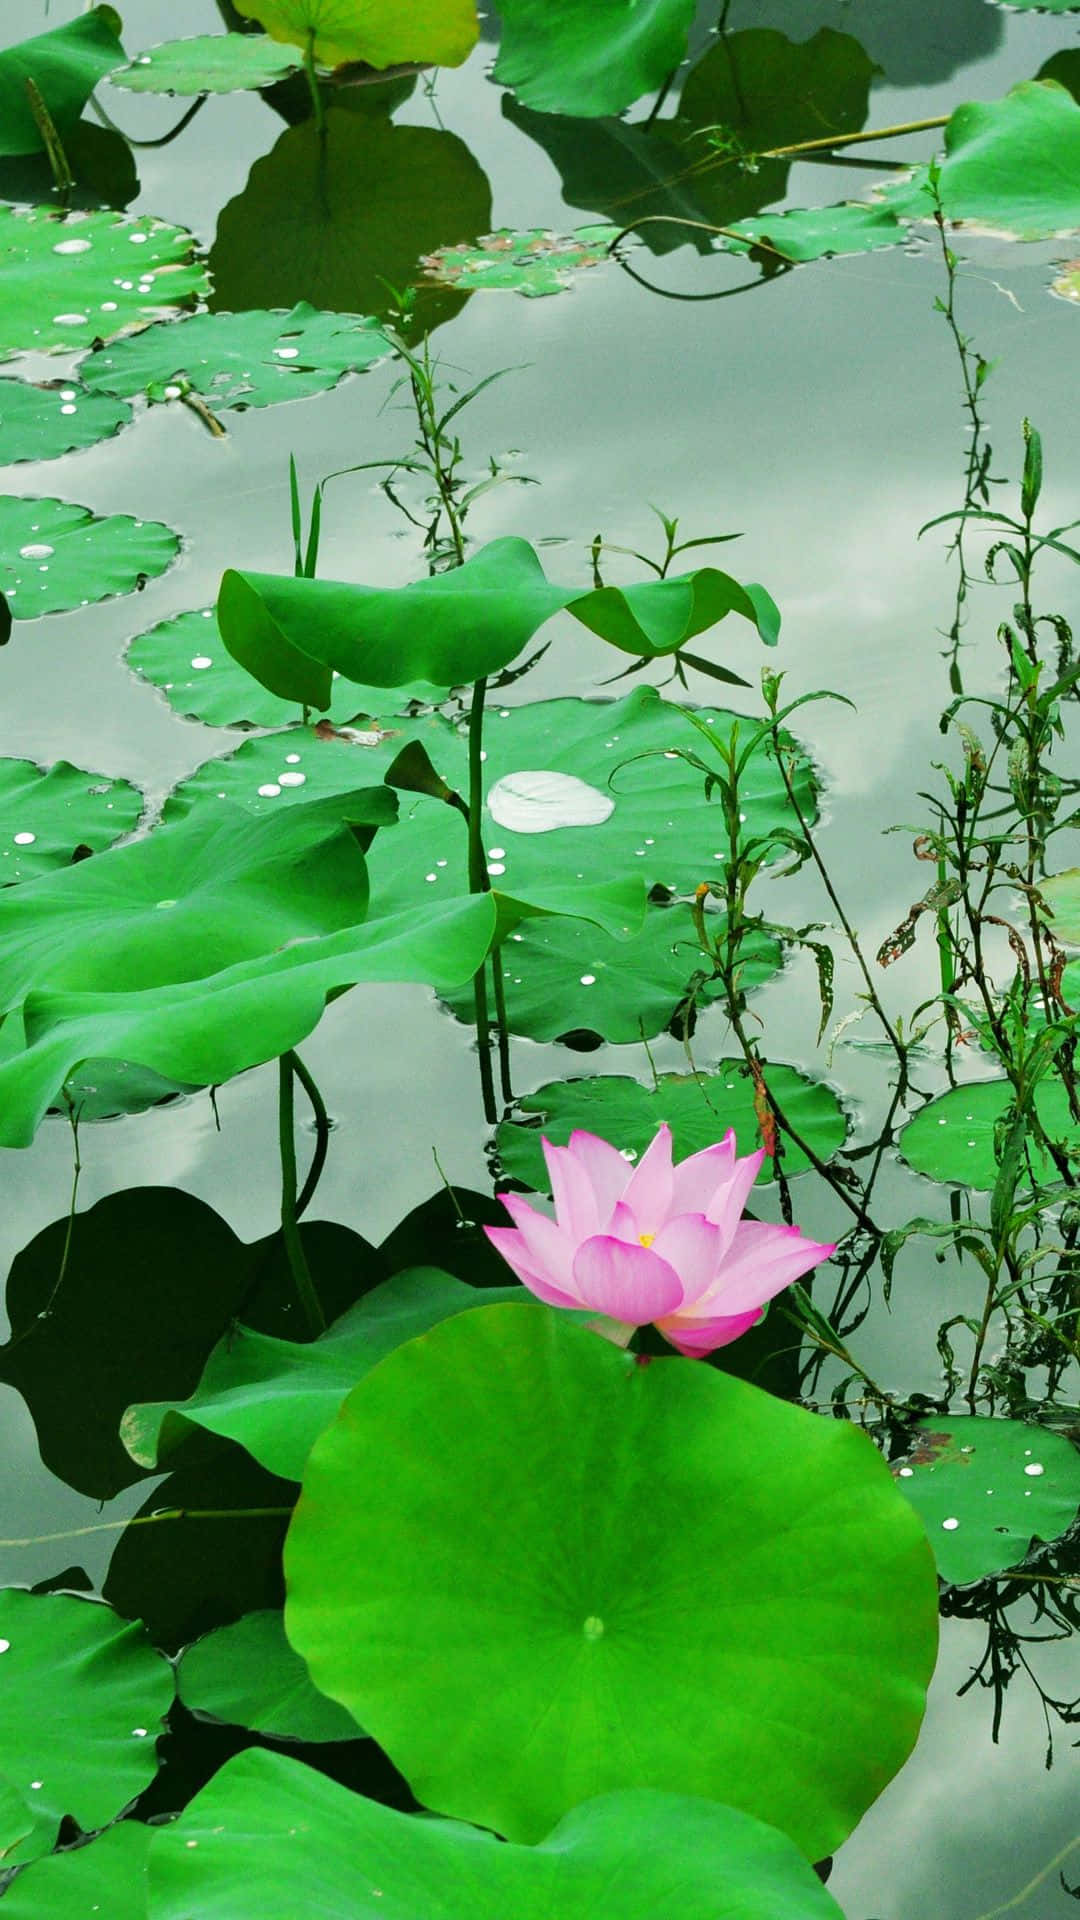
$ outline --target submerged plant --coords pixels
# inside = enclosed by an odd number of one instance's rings
[[[574,1131],[566,1148],[542,1142],[557,1211],[554,1222],[511,1193],[499,1195],[515,1223],[513,1228],[484,1227],[486,1234],[527,1288],[550,1305],[594,1310],[614,1325],[600,1329],[625,1345],[635,1328],[652,1322],[681,1353],[701,1356],[733,1341],[762,1318],[765,1302],[830,1255],[835,1248],[806,1239],[797,1228],[741,1219],[742,1210],[764,1158],[764,1150],[738,1157],[733,1129],[719,1142],[672,1166],[671,1131],[664,1122],[637,1167],[630,1171],[619,1149],[590,1132]]]

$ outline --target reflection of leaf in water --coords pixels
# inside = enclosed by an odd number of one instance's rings
[[[753,29],[724,38],[713,46],[686,78],[677,117],[648,128],[610,119],[582,123],[529,111],[507,98],[503,113],[546,150],[563,176],[563,198],[572,206],[602,212],[618,224],[661,212],[726,225],[785,195],[789,164],[781,159],[749,165],[738,156],[864,126],[873,66],[856,39],[823,28],[809,41],[797,45],[776,31]],[[646,224],[638,236],[656,254],[689,244],[710,252],[710,235],[685,228]],[[711,153],[703,129],[724,127],[730,138],[729,153]]]
[[[311,122],[284,131],[270,154],[257,161],[242,192],[222,209],[210,258],[216,288],[210,302],[216,310],[290,306],[304,299],[323,309],[385,316],[392,301],[386,285],[404,288],[411,282],[418,256],[490,229],[491,187],[468,148],[452,133],[424,127],[402,126],[333,108],[328,114],[325,144]],[[447,290],[423,288],[417,298],[417,329],[431,329],[456,315],[467,296]]]
[[[134,199],[140,187],[133,152],[119,133],[88,120],[81,120],[64,135],[64,150],[75,179],[67,204],[73,209],[123,209]],[[0,199],[27,204],[47,204],[54,191],[54,178],[47,154],[39,153],[0,160]]]

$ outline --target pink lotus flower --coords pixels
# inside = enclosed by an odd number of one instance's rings
[[[738,1158],[733,1130],[720,1141],[673,1166],[670,1128],[663,1124],[638,1165],[632,1169],[615,1146],[586,1131],[574,1131],[566,1148],[542,1142],[555,1204],[554,1221],[511,1192],[499,1195],[515,1226],[483,1229],[526,1287],[543,1301],[566,1308],[591,1310],[613,1324],[608,1330],[625,1344],[634,1328],[652,1321],[681,1353],[698,1357],[732,1341],[761,1318],[765,1302],[832,1253],[835,1247],[806,1239],[797,1228],[742,1220],[743,1207],[765,1154],[761,1151]]]

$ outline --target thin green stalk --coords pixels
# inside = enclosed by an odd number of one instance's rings
[[[47,155],[57,191],[66,197],[75,184],[73,175],[60,137],[46,103],[34,80],[27,75],[25,86],[31,112]]]
[[[282,1178],[281,1221],[283,1240],[299,1303],[313,1339],[325,1331],[326,1322],[306,1258],[298,1226],[293,1080],[296,1067],[296,1056],[290,1050],[279,1057],[279,1142]]]
[[[315,1146],[308,1173],[296,1204],[295,1217],[300,1219],[313,1197],[324,1168],[328,1152],[330,1125],[329,1116],[318,1086],[297,1053],[293,1051],[291,1055],[293,1069],[311,1104],[315,1129]]]
[[[483,778],[483,719],[487,680],[482,676],[474,683],[468,724],[469,780],[468,863],[470,892],[479,893],[489,891],[482,833]],[[492,1071],[490,1026],[488,1016],[485,966],[483,963],[474,977],[474,1008],[485,1120],[492,1125],[497,1118],[497,1108]]]
[[[501,949],[496,949],[489,958],[491,965],[501,1092],[505,1101],[512,1102],[514,1098],[511,1076],[509,1036],[501,955]]]
[[[316,71],[314,55],[315,28],[311,26],[308,30],[307,42],[304,52],[304,68],[312,100],[315,125],[320,136],[325,136],[326,130],[325,111]]]

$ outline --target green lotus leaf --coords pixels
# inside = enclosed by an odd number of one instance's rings
[[[53,207],[0,207],[0,249],[4,257],[5,295],[0,324],[0,358],[29,351],[70,352],[89,347],[95,338],[110,340],[185,307],[208,290],[205,268],[194,260],[194,238],[189,232],[147,215],[131,218],[108,211],[74,211],[65,215]]]
[[[421,678],[444,685],[469,683],[505,668],[553,613],[564,609],[619,650],[649,658],[671,654],[735,610],[751,622],[768,645],[775,642],[780,622],[775,605],[760,586],[745,587],[718,569],[704,566],[686,575],[583,593],[549,583],[534,549],[525,541],[509,535],[493,541],[459,567],[404,586],[389,588],[227,570],[222,579],[217,608],[221,636],[232,655],[277,695],[323,709],[329,704],[333,670],[365,684],[396,686]]]
[[[263,1608],[203,1637],[185,1650],[177,1671],[178,1697],[195,1714],[257,1731],[272,1737],[319,1743],[361,1738],[361,1730],[343,1707],[321,1695],[311,1682],[304,1663],[286,1639],[280,1611]]]
[[[673,753],[678,748],[709,750],[687,714],[644,686],[616,703],[564,699],[491,710],[485,728],[487,793],[483,835],[492,882],[515,898],[537,901],[555,912],[583,911],[591,897],[598,905],[616,874],[684,893],[718,872],[725,835],[719,805],[703,802],[703,775]],[[539,1039],[585,1028],[615,1040],[640,1038],[639,1013],[651,1034],[667,1025],[700,963],[692,952],[688,909],[678,908],[674,921],[650,913],[640,936],[626,911],[602,932],[593,924],[583,936],[561,922],[523,922],[502,952],[511,1028]],[[251,740],[229,757],[211,760],[176,789],[166,808],[170,818],[215,807],[221,793],[258,813],[296,804],[301,795],[340,792],[385,772],[407,739],[419,742],[450,787],[467,790],[466,735],[440,715],[428,715],[397,725],[390,735],[364,747],[299,729],[271,740]],[[369,857],[375,915],[403,912],[424,888],[425,901],[462,896],[467,886],[465,825],[453,810],[422,795],[405,795],[392,849],[376,842]],[[490,814],[492,789],[521,769],[539,769],[583,783],[608,817],[543,833],[511,829]],[[776,762],[760,750],[748,760],[742,798],[745,834],[756,837],[794,822]],[[814,814],[813,773],[801,756],[793,765],[803,816]],[[757,941],[748,954],[748,986],[761,980],[776,951]],[[642,1004],[618,986],[626,967],[649,985]],[[735,716],[705,708],[698,717],[726,738]]]
[[[678,1359],[641,1364],[566,1315],[517,1302],[454,1317],[391,1354],[355,1388],[312,1452],[286,1543],[287,1630],[320,1688],[346,1705],[387,1751],[423,1805],[534,1844],[567,1809],[606,1790],[643,1785],[725,1801],[786,1831],[812,1860],[837,1846],[906,1757],[916,1737],[936,1648],[936,1581],[925,1535],[866,1436],[847,1424],[818,1418],[717,1371]]]
[[[901,1130],[897,1142],[901,1155],[914,1170],[936,1180],[987,1190],[994,1188],[999,1168],[994,1149],[996,1128],[1012,1101],[1012,1088],[1004,1079],[960,1085],[924,1106]],[[1036,1087],[1035,1102],[1039,1117],[1049,1137],[1066,1145],[1074,1145],[1080,1136],[1071,1116],[1065,1086],[1057,1079],[1046,1079]],[[1051,1179],[1055,1177],[1053,1163],[1029,1137],[1028,1151],[1036,1171]],[[1021,1167],[1021,1180],[1027,1179]]]
[[[0,1849],[6,1867],[32,1860],[52,1850],[63,1816],[72,1816],[87,1832],[110,1821],[149,1784],[156,1769],[156,1737],[174,1696],[173,1678],[168,1666],[148,1644],[141,1626],[120,1619],[109,1607],[64,1595],[37,1595],[21,1589],[0,1589],[0,1657],[3,1663],[4,1709],[0,1749]]]
[[[244,14],[256,18],[274,39],[311,50],[316,60],[329,68],[348,62],[362,62],[377,68],[412,62],[458,66],[477,43],[478,25],[474,0],[412,0],[405,11],[396,0],[244,0]]]
[[[1080,1452],[1066,1437],[1017,1420],[943,1415],[935,1417],[933,1430],[918,1431],[914,1448],[892,1468],[899,1487],[924,1521],[942,1580],[961,1586],[1021,1563],[1035,1540],[1051,1543],[1072,1526],[1080,1509]]]
[[[786,195],[790,161],[756,158],[753,167],[738,164],[740,156],[759,156],[766,150],[864,126],[874,65],[854,38],[823,27],[804,43],[794,43],[774,29],[754,28],[723,35],[689,70],[675,117],[651,124],[614,118],[573,123],[558,115],[533,113],[512,99],[504,101],[504,115],[546,151],[562,177],[564,200],[574,208],[592,207],[622,228],[629,218],[639,222],[634,237],[657,255],[688,245],[705,255],[713,249],[712,233],[654,218],[661,214],[725,227]],[[715,136],[718,142],[711,157],[708,141]]]
[[[302,52],[262,36],[229,32],[194,36],[161,43],[136,56],[128,65],[110,72],[111,84],[130,91],[179,95],[218,94],[269,87],[286,77],[302,63]]]
[[[629,10],[622,0],[594,0],[586,9],[569,0],[501,0],[502,37],[493,77],[502,85],[513,88],[526,106],[542,111],[587,117],[618,113],[645,94],[661,86],[685,59],[688,34],[695,13],[694,0],[643,0]]]
[[[655,1036],[671,1025],[681,1033],[684,1016],[692,1032],[697,1015],[722,996],[721,982],[699,978],[710,970],[699,948],[691,907],[681,903],[648,909],[641,932],[616,941],[594,927],[565,918],[523,924],[500,950],[504,990],[512,1031],[533,1040],[550,1041],[569,1035],[595,1035],[612,1044],[627,1044]],[[766,936],[751,931],[742,944],[741,989],[749,993],[774,976],[781,965],[781,947]],[[472,1019],[471,996],[465,990],[443,996],[460,1019]],[[709,917],[710,931],[719,938],[724,916]]]
[[[707,1075],[662,1074],[653,1088],[621,1075],[549,1083],[517,1101],[522,1113],[541,1116],[541,1125],[503,1121],[496,1135],[504,1175],[543,1193],[550,1190],[540,1142],[541,1134],[554,1144],[565,1145],[575,1128],[593,1132],[617,1144],[632,1159],[640,1157],[664,1120],[672,1128],[674,1157],[680,1160],[713,1144],[733,1127],[742,1153],[750,1152],[758,1143],[758,1124],[754,1108],[753,1085],[740,1061],[728,1058]],[[847,1121],[833,1090],[787,1066],[769,1065],[765,1082],[790,1122],[822,1160],[828,1160],[845,1143]],[[788,1176],[802,1171],[810,1162],[796,1145],[787,1143],[783,1169]],[[759,1185],[774,1178],[773,1162],[766,1158],[758,1177]]]
[[[342,105],[328,109],[324,138],[311,121],[284,130],[270,153],[257,159],[242,190],[221,209],[210,259],[215,285],[212,306],[226,309],[273,308],[303,300],[333,312],[390,316],[408,338],[417,339],[460,312],[468,296],[420,282],[412,318],[402,322],[393,288],[405,288],[415,279],[417,258],[445,244],[489,230],[492,216],[491,188],[486,176],[464,141],[444,128],[391,123],[388,103],[360,112]],[[388,88],[351,90],[353,94],[385,96]]]
[[[143,795],[127,782],[89,773],[61,760],[46,770],[27,760],[0,758],[0,886],[7,886],[67,866],[87,852],[99,853],[137,825],[143,806]]]
[[[44,461],[74,450],[93,445],[111,436],[131,420],[131,409],[124,403],[108,396],[91,394],[75,384],[58,380],[36,385],[7,378],[0,385],[0,464],[6,465],[24,461]]]
[[[300,1878],[307,1916],[378,1920],[380,1915],[438,1916],[445,1920],[647,1920],[676,1914],[680,1920],[841,1920],[840,1910],[789,1839],[734,1809],[683,1796],[645,1790],[610,1793],[572,1810],[536,1848],[504,1843],[465,1825],[407,1815],[350,1792],[333,1780],[281,1755],[252,1750],[227,1761],[173,1824],[156,1831],[151,1851],[151,1920],[235,1920],[239,1897],[253,1910],[275,1915],[292,1911]]]
[[[549,295],[570,288],[572,273],[603,262],[608,256],[608,246],[621,229],[613,226],[590,226],[577,229],[571,236],[561,236],[543,228],[517,232],[506,228],[481,236],[475,244],[445,245],[420,259],[425,278],[454,288],[511,290],[530,297]]]
[[[1040,891],[1052,918],[1054,935],[1059,939],[1073,945],[1080,944],[1080,866],[1054,874],[1041,882]]]
[[[87,1920],[87,1916],[103,1914],[110,1920],[147,1920],[147,1874],[148,1852],[154,1829],[137,1820],[126,1820],[105,1829],[89,1846],[72,1847],[43,1858],[19,1874],[4,1895],[9,1911],[4,1920]]]
[[[86,507],[53,498],[3,495],[0,501],[0,587],[15,619],[28,619],[134,591],[165,571],[179,552],[180,537],[162,523],[118,515],[99,518]]]
[[[79,369],[88,389],[129,397],[140,393],[155,401],[179,398],[193,390],[217,408],[260,407],[328,391],[348,372],[362,370],[392,350],[373,319],[318,311],[302,302],[290,312],[205,313],[184,320],[180,327],[162,323],[86,358]]]
[[[146,1468],[163,1465],[194,1424],[242,1446],[263,1466],[281,1477],[299,1480],[314,1441],[336,1414],[349,1391],[370,1368],[402,1342],[427,1331],[445,1317],[497,1298],[518,1297],[521,1288],[477,1289],[437,1269],[418,1267],[396,1275],[351,1307],[315,1341],[301,1345],[237,1326],[217,1345],[191,1398],[129,1406],[121,1424],[121,1437],[133,1459]]]
[[[100,5],[63,26],[0,51],[0,156],[13,156],[40,152],[45,144],[29,102],[27,81],[34,84],[57,131],[62,134],[77,120],[96,85],[125,53],[118,36],[121,21],[112,6]]]
[[[283,727],[299,718],[296,704],[282,700],[268,691],[231,657],[221,641],[213,608],[177,614],[130,641],[124,653],[127,663],[137,675],[159,689],[175,712],[213,726]],[[410,702],[437,704],[445,697],[446,689],[420,681],[389,691],[385,688],[364,688],[339,676],[333,682],[328,720],[341,726],[357,718],[397,714]]]

